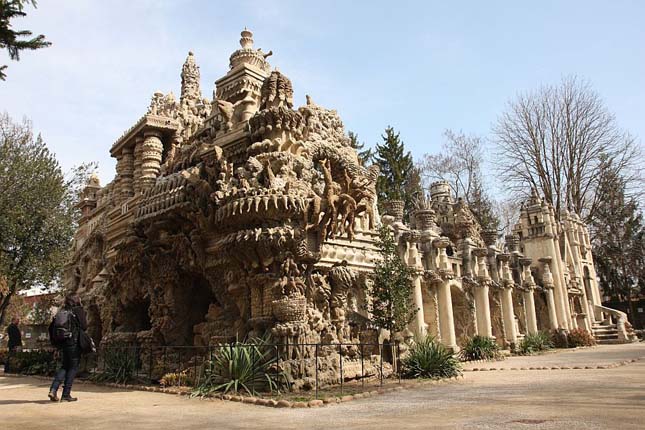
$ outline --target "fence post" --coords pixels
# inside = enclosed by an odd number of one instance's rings
[[[276,387],[279,391],[279,353],[278,344],[274,344],[275,352],[275,375]]]
[[[363,343],[360,343],[361,363],[361,377],[362,389],[366,388],[365,387],[365,380],[364,361],[364,348]]]
[[[252,373],[252,377],[251,390],[253,395],[255,395],[255,368],[255,348],[252,344],[251,349],[251,357]]]
[[[401,382],[401,370],[400,351],[400,342],[397,341],[397,346],[396,359],[397,370],[399,382],[399,385]]]
[[[163,348],[163,372],[162,376],[167,373],[167,351],[167,346],[165,345],[161,348]]]
[[[383,386],[383,355],[384,343],[381,343],[380,345],[379,343],[380,362],[380,386]]]
[[[319,378],[318,361],[319,345],[320,344],[316,343],[315,348],[315,399],[318,399],[318,392]]]
[[[341,397],[343,394],[343,385],[344,381],[343,370],[342,348],[342,343],[339,343],[339,352],[340,372],[340,387]]]
[[[152,377],[153,357],[153,348],[151,343],[149,353],[149,384],[152,385]]]

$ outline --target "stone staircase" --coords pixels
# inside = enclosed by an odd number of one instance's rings
[[[616,324],[614,323],[611,324],[606,321],[602,322],[594,322],[592,326],[592,331],[595,338],[598,344],[611,344],[624,343],[619,340],[618,328]]]

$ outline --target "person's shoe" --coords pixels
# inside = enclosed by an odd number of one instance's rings
[[[62,396],[61,399],[62,401],[73,402],[78,400],[78,398],[72,397],[70,396],[72,395],[68,395],[66,396]]]
[[[53,402],[58,402],[59,400],[59,399],[54,391],[50,391],[48,394],[49,399]]]

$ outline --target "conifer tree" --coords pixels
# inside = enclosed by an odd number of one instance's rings
[[[360,143],[358,139],[358,135],[352,131],[348,131],[348,136],[350,140],[351,147],[357,151],[359,162],[364,166],[369,162],[370,162],[373,156],[372,148],[364,149],[366,143]]]
[[[28,49],[34,50],[46,47],[51,45],[50,41],[46,41],[44,35],[39,35],[32,38],[32,32],[27,30],[13,30],[10,20],[14,18],[27,16],[24,10],[26,4],[31,4],[35,9],[36,5],[36,0],[0,0],[0,49],[7,49],[11,60],[19,61],[20,57],[20,51]],[[0,80],[5,80],[6,76],[4,72],[7,66],[0,66]]]
[[[626,182],[619,171],[607,157],[603,157],[599,173],[599,187],[598,191],[603,197],[597,207],[591,226],[593,253],[596,269],[604,295],[609,296],[611,300],[629,303],[628,311],[632,321],[634,314],[632,299],[645,292],[645,227],[643,223],[643,215],[635,199],[626,197]]]
[[[396,132],[392,127],[388,126],[385,131],[385,135],[382,135],[383,143],[376,145],[376,153],[374,158],[380,169],[380,175],[377,182],[377,192],[380,206],[384,202],[390,200],[404,200],[406,209],[406,217],[412,207],[414,200],[417,195],[421,190],[420,176],[418,171],[414,165],[412,156],[410,152],[405,150],[404,144],[400,138],[400,133]]]
[[[373,281],[369,293],[372,298],[367,307],[371,322],[377,327],[394,332],[402,331],[413,318],[418,310],[414,308],[412,296],[413,288],[412,280],[413,270],[402,261],[399,255],[396,242],[393,234],[389,227],[383,225],[379,230],[379,238],[377,244],[381,258],[375,262]]]

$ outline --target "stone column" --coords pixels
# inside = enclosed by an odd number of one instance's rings
[[[553,276],[550,270],[549,264],[551,261],[551,257],[546,257],[538,259],[544,266],[542,280],[547,300],[547,305],[549,316],[549,324],[551,329],[558,329],[558,324],[555,300],[553,290],[554,289]]]
[[[134,158],[133,165],[133,190],[136,196],[141,193],[141,171],[142,161],[143,143],[143,139],[142,135],[135,138],[135,144],[133,154]]]
[[[531,272],[530,267],[532,260],[529,258],[520,258],[519,262],[523,268],[522,276],[524,288],[523,295],[524,305],[526,317],[526,322],[527,332],[530,334],[534,334],[538,332],[534,297],[535,281]]]
[[[415,244],[411,243],[408,249],[408,257],[407,262],[408,266],[414,269],[415,273],[413,276],[413,287],[414,285],[413,296],[414,304],[417,309],[417,313],[415,315],[413,331],[418,336],[425,336],[426,332],[426,327],[424,315],[422,290],[421,283],[421,271],[422,267],[419,260],[418,251]]]
[[[446,247],[450,244],[450,240],[444,236],[433,241],[433,246],[437,248],[439,253],[438,260],[439,268],[439,272],[443,280],[437,287],[440,329],[443,344],[455,351],[459,349],[456,343],[456,338],[454,324],[453,310],[449,279],[452,277],[452,270],[450,266],[446,252]]]
[[[533,288],[529,288],[523,292],[523,296],[524,300],[526,316],[527,330],[529,334],[534,334],[538,332],[536,317],[535,305],[534,298],[534,292]]]
[[[492,328],[489,298],[489,285],[491,280],[488,274],[486,263],[486,258],[489,251],[485,248],[476,248],[473,252],[477,261],[477,278],[479,282],[479,286],[475,288],[474,294],[477,323],[477,333],[481,336],[492,337]]]
[[[144,137],[142,153],[141,180],[141,185],[142,191],[153,186],[160,172],[161,160],[162,160],[163,146],[161,139],[161,133],[157,131],[152,130],[144,132]]]
[[[437,288],[440,320],[440,330],[442,338],[442,343],[454,351],[459,350],[456,341],[451,294],[450,287],[450,282],[446,280],[441,283]]]
[[[502,311],[504,321],[505,337],[508,342],[513,346],[517,341],[517,332],[515,324],[515,318],[513,306],[512,291],[513,280],[508,266],[508,262],[510,258],[510,254],[500,254],[498,257],[502,263],[501,275],[502,281],[502,289],[501,293]]]
[[[122,154],[121,183],[120,181],[121,188],[121,192],[122,200],[125,201],[134,195],[133,182],[133,171],[134,167],[133,152],[132,147],[124,147],[122,150]]]

